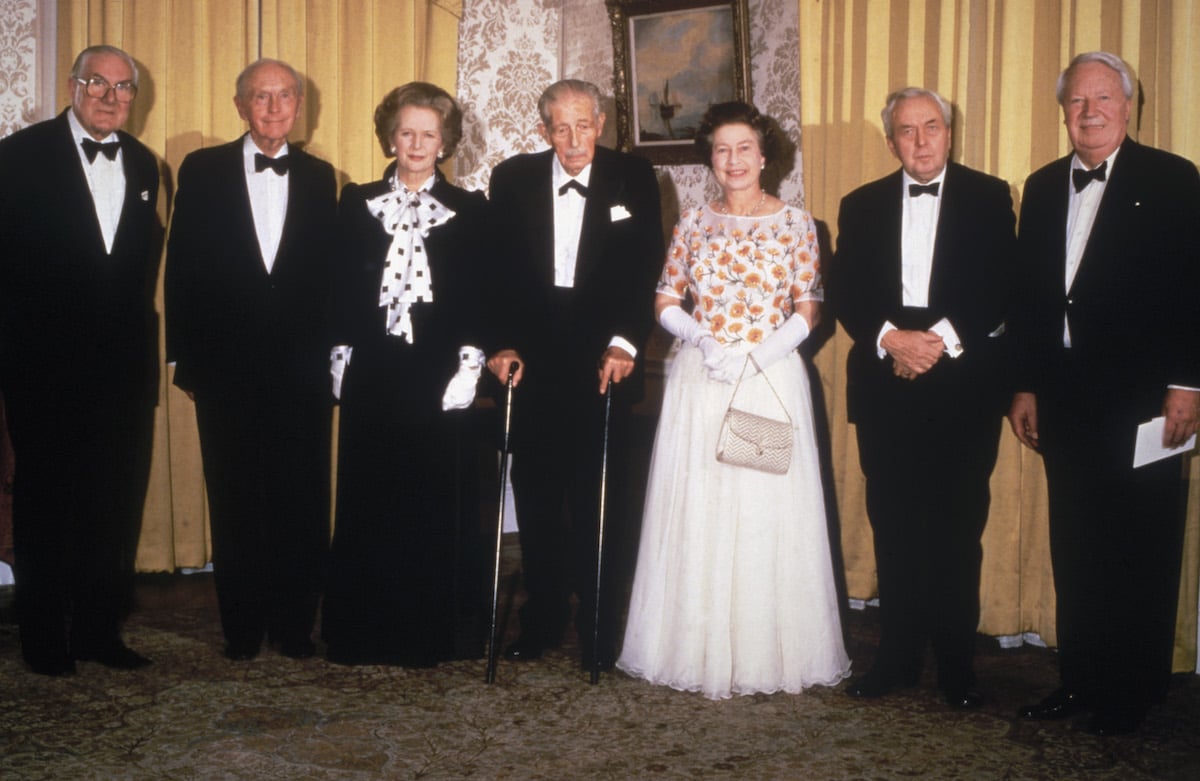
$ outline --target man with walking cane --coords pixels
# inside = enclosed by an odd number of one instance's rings
[[[491,357],[487,366],[504,383],[515,361],[512,421],[513,487],[519,526],[527,601],[520,611],[521,637],[503,652],[511,660],[538,659],[545,650],[559,646],[570,618],[569,596],[579,595],[577,624],[585,670],[612,668],[626,568],[605,553],[602,590],[596,584],[602,468],[607,457],[608,540],[620,537],[624,527],[622,471],[631,408],[642,392],[642,366],[636,357],[652,324],[654,280],[661,267],[663,248],[658,183],[647,161],[595,146],[605,122],[599,90],[587,82],[568,80],[552,84],[539,98],[540,132],[553,149],[519,155],[498,165],[492,174],[490,194],[503,312],[497,321],[498,343],[506,347]],[[612,385],[611,412],[606,430],[606,391]]]

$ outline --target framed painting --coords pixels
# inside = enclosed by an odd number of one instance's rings
[[[711,104],[733,100],[750,100],[747,0],[607,0],[614,45],[614,88],[617,119],[617,142],[620,149],[644,156],[656,164],[697,164],[693,144],[700,119]]]

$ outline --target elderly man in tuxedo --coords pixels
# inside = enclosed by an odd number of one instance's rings
[[[608,549],[617,548],[627,532],[624,474],[630,408],[642,391],[641,346],[653,323],[654,281],[661,268],[664,250],[657,179],[648,161],[595,145],[605,123],[599,90],[588,82],[565,80],[549,86],[539,99],[540,132],[552,149],[511,158],[494,168],[490,185],[501,307],[495,343],[503,347],[487,364],[503,382],[514,365],[513,458],[512,480],[520,533],[526,601],[521,611],[521,637],[504,651],[508,659],[534,659],[561,643],[569,618],[569,596],[579,595],[578,628],[585,667],[608,668],[615,662],[616,623],[625,598],[626,561],[605,563],[598,648],[591,647],[594,633],[596,535],[606,387],[613,386],[609,444]]]
[[[67,82],[72,105],[56,118],[25,129],[0,142],[0,378],[17,462],[13,510],[17,612],[23,658],[34,672],[49,675],[73,674],[76,660],[90,660],[119,670],[143,667],[151,661],[123,645],[118,626],[130,589],[148,477],[154,409],[158,396],[158,325],[154,299],[163,230],[157,215],[158,164],[152,152],[123,130],[137,93],[138,69],[130,55],[112,46],[92,46],[79,53]]]
[[[1183,539],[1186,478],[1179,454],[1135,468],[1135,438],[1138,425],[1161,415],[1160,445],[1176,449],[1196,432],[1200,413],[1200,269],[1195,248],[1200,216],[1200,176],[1191,161],[1134,142],[1127,134],[1136,82],[1128,66],[1116,54],[1093,52],[1076,56],[1060,77],[1056,92],[1073,152],[1031,174],[1024,189],[1019,238],[1023,286],[1013,333],[1021,358],[1009,419],[1018,440],[1042,454],[1048,482],[1051,555],[1057,598],[1057,622],[1061,687],[1039,703],[1021,708],[1024,719],[1055,719],[1090,711],[1089,729],[1102,736],[1134,732],[1150,706],[1165,695],[1171,668]]]
[[[303,104],[303,79],[286,63],[264,58],[248,66],[237,79],[235,105],[250,130],[236,141],[190,153],[182,163],[168,246],[165,292],[168,360],[175,363],[174,383],[194,399],[209,503],[215,577],[227,658],[244,661],[256,656],[265,637],[290,658],[310,657],[320,574],[328,544],[331,416],[327,306],[336,192],[333,168],[287,141]]]
[[[957,708],[976,708],[982,701],[973,672],[973,651],[979,616],[981,539],[990,507],[989,479],[995,463],[1007,394],[1001,381],[1004,361],[1003,336],[1015,233],[1011,196],[1007,183],[949,161],[952,107],[936,92],[912,87],[891,93],[882,114],[887,143],[903,168],[847,195],[840,205],[837,253],[828,275],[827,300],[854,342],[847,361],[849,417],[855,424],[876,558],[881,624],[880,644],[872,670],[849,684],[848,695],[871,699],[918,682],[926,644],[931,641],[937,665],[937,685],[947,703]]]

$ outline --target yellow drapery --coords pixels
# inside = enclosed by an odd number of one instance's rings
[[[1057,3],[1029,0],[799,0],[802,135],[807,206],[835,231],[838,202],[852,188],[895,169],[883,140],[878,114],[888,90],[911,83],[939,90],[957,106],[953,158],[1009,180],[1016,200],[1027,173],[1066,152],[1067,144],[1053,96],[1054,79],[1074,52],[1102,48],[1122,54],[1133,66],[1147,92],[1138,139],[1200,161],[1200,56],[1190,44],[1200,36],[1200,0],[1149,2],[1090,0]],[[307,107],[296,131],[313,151],[333,163],[342,181],[374,179],[384,164],[371,129],[371,111],[387,88],[417,77],[436,82],[453,92],[460,0],[206,0],[60,0],[58,14],[59,74],[66,74],[74,54],[87,44],[105,42],[123,47],[138,59],[144,78],[130,128],[164,160],[163,216],[179,162],[193,149],[234,139],[243,131],[231,102],[234,78],[243,65],[261,55],[287,60],[308,77]],[[1054,643],[1054,598],[1047,553],[1044,481],[1038,457],[1020,449],[1006,433],[993,482],[992,515],[985,540],[982,631],[1008,635],[1032,630]],[[138,564],[145,571],[199,565],[208,560],[202,477],[192,407],[165,379],[156,428],[154,467]],[[818,355],[830,417],[848,583],[854,597],[874,594],[874,568],[853,431],[845,420],[844,361],[849,339],[840,333]],[[1187,548],[1176,655],[1176,669],[1193,669],[1195,657],[1200,489],[1200,459],[1193,459]]]
[[[1075,0],[1061,3],[1038,0],[800,0],[800,50],[802,142],[808,208],[835,233],[839,198],[854,188],[899,166],[886,149],[879,113],[890,90],[912,84],[937,90],[956,106],[952,159],[1008,180],[1018,208],[1023,180],[1034,170],[1068,152],[1069,146],[1053,93],[1057,75],[1075,53],[1099,49],[1117,53],[1132,65],[1146,94],[1139,127],[1130,131],[1140,141],[1200,161],[1200,54],[1192,43],[1200,37],[1200,1],[1135,2],[1116,0]],[[1006,427],[999,462],[992,479],[992,511],[986,531],[981,630],[994,636],[1036,632],[1053,645],[1055,638],[1054,593],[1049,562],[1045,484],[1039,456],[1021,448]],[[855,597],[875,594],[873,555],[853,428],[846,421],[844,363],[851,341],[840,330],[817,357],[826,386],[849,591]],[[1200,458],[1192,458],[1185,561],[1175,655],[1176,670],[1194,670],[1196,655],[1197,551],[1200,534]]]
[[[456,79],[457,29],[462,0],[350,0],[334,3],[317,0],[63,0],[59,3],[57,40],[60,106],[70,102],[64,86],[74,55],[88,45],[105,43],[122,47],[138,61],[141,81],[129,128],[161,158],[163,175],[160,215],[166,220],[179,163],[192,150],[234,140],[245,131],[232,100],[236,76],[247,63],[264,56],[291,63],[306,79],[305,107],[291,137],[334,165],[341,183],[376,179],[386,164],[373,132],[373,109],[391,87],[416,79],[435,82],[453,93]],[[210,558],[203,479],[193,406],[186,396],[169,384],[170,372],[164,372],[156,421],[152,474],[137,562],[139,570],[156,571],[203,566]]]

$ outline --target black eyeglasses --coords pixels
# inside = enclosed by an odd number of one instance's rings
[[[73,77],[75,81],[84,86],[88,96],[103,100],[112,89],[117,101],[121,103],[129,103],[133,101],[137,92],[137,85],[130,81],[122,81],[112,85],[105,79],[98,75],[94,75],[87,79]]]

